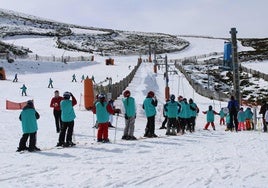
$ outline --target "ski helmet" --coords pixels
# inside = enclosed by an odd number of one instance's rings
[[[123,96],[125,97],[129,97],[131,93],[129,92],[131,91],[128,90],[124,91]]]
[[[65,93],[64,91],[63,98],[66,99],[70,99],[70,95],[71,97],[70,92],[66,91]]]
[[[98,95],[99,100],[100,99],[104,99],[105,97],[105,95],[101,93],[101,94]]]
[[[173,93],[170,97],[170,100],[173,101],[175,100],[175,95]]]
[[[209,106],[209,110],[212,110],[212,106],[210,104]]]

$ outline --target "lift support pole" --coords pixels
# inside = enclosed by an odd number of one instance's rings
[[[233,77],[234,91],[234,95],[240,106],[241,102],[240,84],[240,77],[238,57],[237,47],[237,43],[236,32],[237,34],[236,28],[231,28],[230,35],[231,33],[232,49],[232,55],[233,73]]]

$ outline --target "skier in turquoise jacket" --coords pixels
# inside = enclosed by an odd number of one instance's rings
[[[178,118],[178,111],[180,111],[180,104],[176,101],[175,100],[175,96],[173,93],[170,97],[170,101],[167,102],[164,107],[168,118],[168,123],[167,128],[166,135],[176,135],[176,131],[178,126],[177,116]],[[170,131],[171,129],[171,133]]]
[[[136,138],[134,135],[135,124],[136,114],[136,106],[135,99],[129,95],[131,95],[131,94],[129,90],[125,90],[123,94],[124,98],[122,100],[124,108],[123,111],[125,115],[125,124],[124,133],[122,137],[122,139],[129,140],[136,140]]]
[[[142,106],[145,111],[145,114],[147,118],[147,123],[146,125],[144,137],[157,137],[157,135],[155,133],[155,123],[156,107],[158,103],[158,102],[153,91],[149,91],[146,98],[145,99]]]
[[[24,95],[27,96],[26,89],[27,91],[27,88],[24,83],[23,85],[20,89],[22,90],[22,94],[21,92],[22,96]]]
[[[36,147],[36,134],[38,129],[37,120],[40,116],[38,112],[35,109],[32,100],[29,100],[24,108],[20,114],[19,118],[21,121],[22,125],[22,129],[23,135],[21,139],[20,138],[19,146],[17,150],[19,152],[25,150],[27,150],[31,152],[36,151],[40,151],[40,149]],[[30,136],[29,147],[26,146],[26,143],[28,139]]]
[[[193,99],[190,98],[189,101],[190,112],[189,110],[190,114],[190,120],[189,124],[190,128],[190,132],[194,132],[195,131],[196,119],[198,112],[199,114],[199,109],[195,102],[194,103]]]
[[[92,110],[95,115],[96,113],[98,127],[97,140],[99,142],[107,143],[110,142],[108,136],[109,114],[114,114],[114,111],[112,107],[106,100],[106,98],[104,94],[99,94],[98,96],[98,100],[95,104],[95,106]]]
[[[208,111],[203,111],[204,115],[205,113],[207,117],[207,124],[205,126],[204,130],[208,130],[209,125],[211,124],[211,125],[213,129],[214,130],[215,130],[215,126],[214,122],[215,118],[215,114],[219,115],[219,113],[217,113],[217,112],[213,110],[212,106],[210,104]]]
[[[73,107],[74,106],[77,104],[76,98],[69,92],[65,92],[63,95],[63,99],[60,103],[61,115],[62,125],[59,136],[59,141],[57,144],[57,146],[61,146],[66,147],[73,146],[76,144],[72,142],[72,138],[74,125],[74,120],[76,117]],[[67,131],[66,141],[65,143],[65,138],[66,132]],[[70,101],[70,96],[73,99],[71,100]]]

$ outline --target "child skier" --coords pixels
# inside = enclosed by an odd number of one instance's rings
[[[20,119],[22,123],[22,127],[23,135],[21,139],[20,138],[19,146],[17,150],[17,152],[24,151],[22,150],[27,150],[30,152],[36,151],[40,151],[40,149],[36,147],[36,133],[38,129],[37,120],[40,116],[39,113],[35,110],[34,105],[32,100],[29,100],[24,108],[20,114],[19,119]],[[29,147],[26,146],[26,143],[28,139],[30,136]]]
[[[216,131],[214,123],[215,115],[215,114],[219,115],[219,113],[217,113],[217,112],[213,110],[212,106],[210,104],[208,111],[203,111],[204,114],[207,114],[207,123],[204,128],[204,130],[208,130],[209,125],[211,124],[211,125],[214,131],[215,129]]]
[[[108,143],[109,142],[108,135],[109,114],[114,114],[114,112],[111,106],[107,102],[104,94],[99,94],[98,96],[98,100],[96,103],[94,108],[92,109],[93,113],[95,113],[97,117],[98,128],[97,139],[98,142]]]
[[[224,108],[221,108],[220,113],[219,111],[220,119],[220,125],[225,125],[225,118],[224,120],[225,117]]]
[[[20,89],[22,90],[22,97],[23,95],[27,96],[26,89],[27,91],[27,88],[24,83],[23,85]]]
[[[253,129],[253,127],[251,127],[253,115],[253,112],[252,112],[250,107],[248,107],[245,111],[246,126],[246,129],[249,130]]]
[[[198,112],[199,114],[199,109],[195,102],[194,103],[193,99],[190,98],[189,100],[190,110],[190,119],[189,124],[190,128],[190,132],[194,132],[195,130],[196,119]]]
[[[241,129],[246,130],[245,125],[245,114],[242,107],[241,107],[237,115],[238,121],[238,131],[239,131],[243,130]]]

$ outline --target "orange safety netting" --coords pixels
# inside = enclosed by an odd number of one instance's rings
[[[28,102],[21,102],[19,103],[6,100],[6,109],[11,110],[19,110],[23,108],[27,103]]]

